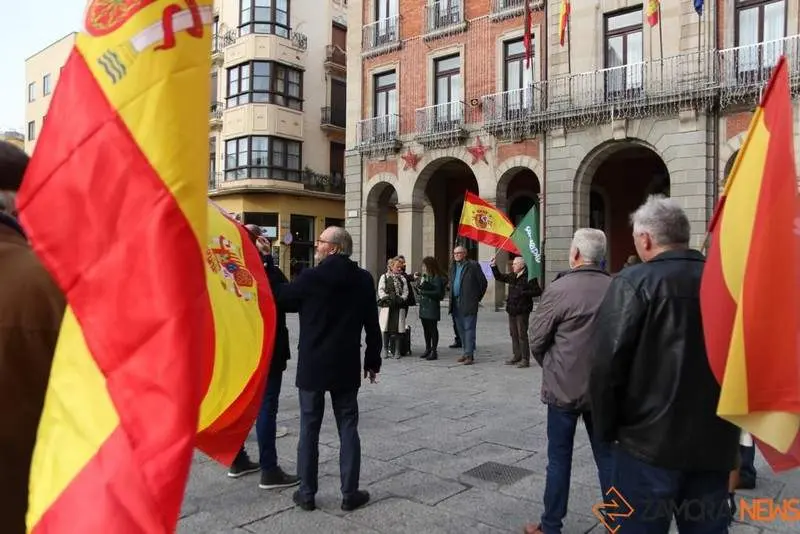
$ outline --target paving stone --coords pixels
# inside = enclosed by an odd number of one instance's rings
[[[462,534],[466,532],[480,534],[498,534],[506,531],[497,529],[460,515],[451,513],[438,507],[432,507],[398,498],[389,498],[376,503],[362,510],[357,510],[347,517],[355,523],[372,527],[385,534]]]
[[[376,534],[380,532],[320,510],[312,512],[306,512],[296,508],[266,519],[247,525],[247,531],[256,534],[287,534],[310,533],[341,534]]]
[[[443,500],[468,489],[465,485],[426,473],[413,470],[409,470],[403,473],[389,477],[370,485],[367,489],[372,495],[378,498],[382,496],[392,496],[406,498],[423,504],[434,505]]]
[[[365,457],[362,455],[361,462],[360,481],[362,485],[366,485],[405,471],[406,467],[394,463],[381,461],[373,458]],[[338,458],[319,465],[319,472],[339,477],[340,472]]]

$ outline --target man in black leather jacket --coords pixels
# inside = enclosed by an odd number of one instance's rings
[[[612,519],[622,534],[627,532],[668,534],[673,512],[679,531],[726,533],[729,520],[727,505],[729,472],[737,465],[739,429],[716,416],[720,390],[709,365],[705,348],[699,297],[704,258],[700,252],[689,249],[690,225],[686,214],[673,199],[651,196],[631,217],[635,247],[644,263],[626,268],[614,278],[598,313],[594,342],[595,351],[590,383],[590,394],[596,439],[616,443],[612,485],[634,510],[630,517]]]

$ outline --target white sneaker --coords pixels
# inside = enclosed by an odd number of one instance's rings
[[[277,427],[276,434],[276,438],[278,438],[285,437],[289,432],[287,427],[281,426],[282,427]]]

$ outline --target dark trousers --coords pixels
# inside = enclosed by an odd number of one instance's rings
[[[451,314],[454,336],[454,344],[461,345],[462,343],[461,339],[460,337],[455,314]]]
[[[620,527],[618,532],[622,534],[668,534],[673,514],[680,534],[725,534],[729,533],[730,512],[727,506],[729,471],[710,471],[684,472],[657,467],[639,460],[618,446],[614,450],[614,470],[612,481],[614,487],[633,509],[632,515],[626,518],[608,519],[610,528]]]
[[[749,446],[740,445],[741,464],[740,467],[740,479],[742,484],[754,486],[757,478],[757,472],[754,464],[755,458],[755,445]]]
[[[424,334],[426,350],[437,351],[439,342],[438,321],[434,319],[420,319],[423,327],[423,334]]]
[[[270,471],[277,468],[276,433],[277,423],[277,416],[283,373],[276,371],[268,375],[265,393],[256,422],[256,430],[259,449],[259,461],[262,471]]]
[[[530,349],[528,335],[529,312],[524,314],[512,315],[508,315],[509,326],[509,330],[512,342],[513,359],[517,361],[521,360],[526,361],[530,361]]]
[[[567,515],[574,441],[578,419],[583,418],[597,466],[602,495],[597,498],[601,501],[611,484],[612,465],[611,445],[598,442],[593,437],[592,421],[590,412],[572,411],[549,405],[547,415],[548,461],[546,471],[546,481],[544,497],[544,512],[541,518],[542,531],[546,534],[561,533],[564,517]]]
[[[313,500],[318,488],[319,434],[324,414],[325,398],[325,391],[312,391],[299,389],[300,415],[300,433],[298,447],[298,474],[301,480],[299,489],[300,497],[305,501]],[[358,389],[330,392],[331,400],[340,440],[340,465],[341,491],[344,499],[350,499],[355,495],[359,487],[361,451],[358,429],[359,415],[357,397]]]

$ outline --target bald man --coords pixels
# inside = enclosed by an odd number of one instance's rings
[[[451,289],[450,298],[450,309],[455,321],[458,330],[458,334],[463,344],[463,356],[456,361],[465,365],[472,365],[474,361],[474,354],[476,343],[476,333],[477,317],[479,305],[488,287],[488,282],[480,266],[477,262],[466,257],[467,252],[465,247],[459,245],[454,248],[453,255],[454,262],[450,270]]]

